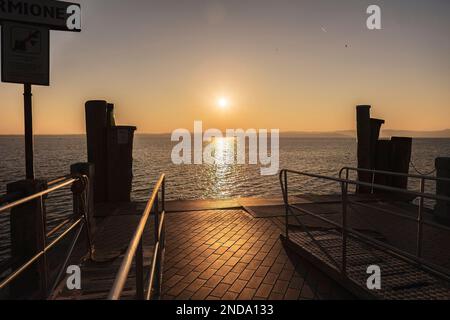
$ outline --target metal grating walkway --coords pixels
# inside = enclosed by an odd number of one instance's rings
[[[450,299],[450,283],[434,274],[425,270],[418,265],[399,258],[387,252],[378,249],[352,237],[347,238],[347,277],[343,277],[337,267],[311,239],[306,232],[290,232],[288,241],[283,235],[282,239],[302,256],[307,259],[357,295],[365,298],[399,300],[446,300]],[[311,231],[310,233],[335,261],[342,261],[342,237],[334,228],[324,231]],[[366,282],[369,276],[366,272],[369,265],[378,265],[381,269],[381,290],[368,290]]]

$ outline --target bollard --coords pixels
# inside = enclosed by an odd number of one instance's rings
[[[106,131],[108,118],[107,111],[108,106],[106,101],[95,100],[97,101],[88,101],[85,106],[86,116],[86,128],[87,138],[88,158],[88,162],[95,165],[95,171],[94,198],[95,203],[107,202],[107,142]]]
[[[392,137],[391,142],[391,155],[390,159],[391,169],[390,171],[400,173],[408,174],[410,166],[412,149],[412,138],[396,137]],[[403,189],[407,190],[408,186],[408,177],[392,176],[390,183],[392,187]]]
[[[14,271],[20,268],[38,253],[44,250],[46,243],[46,217],[44,199],[41,197],[18,206],[11,209],[10,216],[10,227],[11,243],[12,267]],[[21,275],[10,284],[10,295],[12,299],[21,299],[32,296],[44,300],[47,296],[47,281],[48,277],[46,265],[45,254],[44,257],[39,259]],[[29,196],[47,189],[47,182],[42,180],[26,180],[13,183],[7,185],[7,192],[10,193],[20,192],[25,197]]]
[[[437,220],[442,223],[450,226],[450,203],[447,201],[438,200],[436,204],[434,212]],[[435,160],[436,174],[438,178],[443,178],[450,179],[450,158],[441,157]],[[450,182],[444,181],[437,181],[436,186],[436,194],[442,196],[450,198]]]
[[[361,105],[357,107],[357,148],[358,168],[367,169],[371,169],[371,131],[370,110],[371,106],[367,105]],[[372,179],[370,174],[363,172],[358,172],[358,181],[370,183]],[[357,193],[371,193],[371,188],[362,186],[357,186]]]
[[[391,146],[391,140],[379,140],[376,147],[375,166],[376,170],[383,171],[390,171]],[[380,185],[390,186],[390,182],[391,176],[382,174],[376,174],[374,179],[374,183]],[[386,190],[379,190],[375,189],[374,191],[377,193],[386,193]]]
[[[108,202],[130,202],[131,198],[130,197],[132,189],[133,169],[133,150],[134,132],[136,131],[136,127],[132,126],[115,126],[108,129],[108,143],[107,147],[108,153],[108,167],[107,171],[108,191]]]

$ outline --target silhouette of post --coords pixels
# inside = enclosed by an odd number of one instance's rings
[[[386,122],[385,121],[381,119],[372,119],[371,117],[370,122],[370,127],[371,131],[370,136],[370,168],[373,169],[380,169],[376,167],[377,157],[378,151],[380,151],[378,148],[380,134],[382,125]],[[375,174],[373,178],[375,182],[377,179],[377,174]],[[378,190],[374,190],[375,193]],[[372,180],[372,176],[371,178],[371,182]]]
[[[391,165],[391,171],[394,172],[408,174],[410,166],[412,149],[412,138],[402,137],[392,137],[391,142],[391,157],[390,161]],[[397,188],[403,189],[407,189],[408,185],[408,177],[396,176],[391,176],[391,186]]]
[[[367,105],[358,105],[357,108],[357,152],[358,168],[365,169],[371,169],[371,129],[370,110],[371,106]],[[358,181],[370,183],[371,181],[371,174],[363,172],[358,172]],[[357,193],[370,193],[370,187],[358,186],[357,189]]]
[[[87,145],[88,153],[88,162],[94,164],[95,170],[94,197],[94,202],[97,203],[107,202],[107,139],[106,135],[107,121],[107,102],[99,100],[85,102]]]
[[[88,153],[88,162],[94,164],[95,168],[94,197],[94,203],[111,202],[129,202],[132,186],[133,143],[136,127],[132,126],[116,126],[114,114],[114,104],[96,100],[86,102],[86,122]]]
[[[450,225],[450,202],[446,201],[438,200],[435,207],[435,216],[441,223],[445,223],[446,225]],[[450,158],[440,157],[435,160],[436,173],[437,177],[442,178],[450,179]],[[444,181],[437,181],[436,188],[436,194],[441,196],[450,197],[450,182]]]

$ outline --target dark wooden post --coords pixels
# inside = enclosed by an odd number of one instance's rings
[[[438,200],[435,209],[435,215],[438,220],[446,225],[450,225],[450,202],[446,201],[442,201]],[[441,157],[435,160],[435,165],[437,172],[437,177],[442,178],[450,179],[450,158]],[[442,181],[438,181],[436,187],[436,194],[441,196],[450,197],[450,182]]]
[[[11,251],[14,270],[20,268],[34,256],[45,248],[46,238],[46,220],[45,205],[42,198],[38,198],[11,209],[10,216]],[[33,296],[41,299],[45,299],[47,294],[47,280],[48,276],[47,271],[45,257],[35,262],[31,267],[11,283],[10,290],[11,299],[21,299]],[[47,182],[42,180],[24,180],[7,185],[7,193],[13,193],[20,192],[24,198],[47,189]]]
[[[371,133],[370,138],[370,168],[372,169],[376,169],[377,155],[379,150],[378,147],[379,139],[382,125],[386,122],[385,121],[381,119],[372,119],[371,117],[370,122]],[[377,180],[377,176],[376,173],[373,177],[374,184]],[[375,189],[372,191],[377,192]],[[372,182],[372,178],[371,176],[371,180]]]
[[[137,128],[133,126],[115,126],[108,129],[108,144],[107,148],[108,152],[108,180],[109,184],[108,193],[108,202],[129,202],[131,199],[133,172],[133,150],[134,134]]]
[[[107,127],[113,127],[116,125],[115,121],[114,108],[114,104],[108,103],[107,106]]]
[[[71,174],[80,175],[84,175],[89,178],[88,191],[89,191],[88,196],[88,200],[86,206],[89,228],[92,237],[95,230],[94,207],[94,196],[93,192],[94,188],[94,175],[95,177],[94,169],[94,165],[89,163],[77,163],[70,166],[70,170]],[[80,204],[78,200],[74,195],[73,204],[73,209],[74,213],[78,213]]]
[[[381,171],[391,171],[390,165],[391,153],[391,140],[378,140],[376,148],[375,165],[375,169]],[[375,177],[375,184],[390,186],[390,181],[391,175],[376,174]],[[386,191],[380,190],[374,190],[378,193],[386,193]]]
[[[95,168],[94,198],[95,203],[107,202],[107,154],[106,150],[107,144],[106,132],[107,124],[107,101],[88,101],[85,106],[86,112],[86,126],[87,138],[88,158],[88,162],[94,164]]]
[[[371,131],[370,110],[371,106],[367,105],[361,105],[357,107],[357,148],[358,168],[367,169],[371,169]],[[371,173],[358,172],[358,181],[370,183],[371,181]],[[357,193],[370,193],[371,189],[368,187],[357,186]]]
[[[412,149],[412,138],[398,137],[392,137],[391,142],[391,157],[390,161],[391,165],[391,172],[403,173],[408,174],[410,166]],[[391,181],[391,186],[402,189],[407,189],[408,185],[408,178],[399,176],[392,176]]]

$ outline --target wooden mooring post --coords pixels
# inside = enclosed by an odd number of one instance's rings
[[[94,101],[88,101],[85,106],[86,112],[86,121],[88,156],[88,162],[94,164],[95,168],[94,199],[94,203],[119,202],[129,202],[131,199],[132,181],[133,175],[132,169],[133,163],[133,144],[136,127],[132,126],[117,126],[114,115],[114,105],[106,101],[96,100]]]
[[[393,172],[409,174],[409,167],[411,159],[412,147],[412,138],[394,137],[390,140],[380,140],[380,136],[381,128],[385,121],[381,119],[375,119],[370,117],[371,105],[361,105],[356,107],[357,113],[357,146],[358,168],[372,170]],[[358,181],[383,185],[404,189],[408,188],[408,178],[367,172],[358,172]],[[365,186],[358,186],[356,192],[360,194],[369,193],[385,193],[385,191],[375,189]]]
[[[440,222],[450,226],[450,202],[446,201],[438,200],[435,207],[435,215],[436,219]],[[450,158],[446,157],[440,157],[435,160],[436,174],[438,178],[443,178],[450,179]],[[441,196],[450,197],[450,182],[444,181],[437,181],[436,186],[436,194]]]

